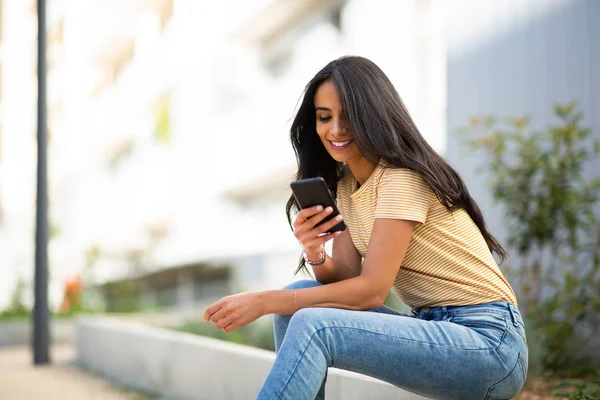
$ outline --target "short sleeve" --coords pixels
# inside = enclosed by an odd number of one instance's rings
[[[346,174],[338,183],[337,188],[337,205],[340,212],[342,215],[346,215],[349,207],[348,200],[352,191],[351,186],[351,182],[350,175]]]
[[[388,167],[383,173],[378,185],[377,194],[377,202],[374,218],[398,219],[414,221],[421,223],[425,223],[430,206],[435,196],[432,191],[418,174],[410,170],[390,167]]]

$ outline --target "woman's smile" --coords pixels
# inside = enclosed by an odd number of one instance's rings
[[[346,149],[353,143],[353,139],[348,139],[350,140],[341,141],[337,141],[327,140],[330,144],[332,149],[336,151],[341,151]]]

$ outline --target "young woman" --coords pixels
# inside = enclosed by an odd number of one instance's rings
[[[293,225],[294,235],[303,246],[304,252],[299,268],[310,265],[317,280],[296,281],[282,290],[240,294],[223,298],[206,310],[205,318],[228,333],[266,314],[273,313],[277,358],[259,394],[258,399],[323,399],[327,367],[334,367],[366,374],[410,391],[438,399],[509,399],[519,392],[526,378],[528,354],[524,326],[514,293],[492,255],[493,251],[503,260],[507,253],[488,231],[481,213],[458,173],[431,148],[420,134],[390,81],[374,63],[362,57],[345,57],[331,62],[310,81],[291,129],[291,139],[298,158],[298,179],[322,176],[336,197],[348,230],[328,235],[324,233],[341,219],[315,226],[332,211],[318,206],[299,211]],[[402,315],[382,305],[391,288],[412,308],[412,315]],[[332,256],[326,254],[322,244],[333,239]],[[297,208],[292,197],[287,206],[288,215]]]

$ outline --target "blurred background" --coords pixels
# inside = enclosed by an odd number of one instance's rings
[[[597,278],[598,186],[594,186],[599,164],[593,141],[600,137],[600,2],[593,0],[124,0],[48,0],[47,5],[49,237],[49,298],[54,342],[72,343],[76,315],[107,314],[272,349],[269,320],[255,330],[227,336],[202,324],[199,319],[207,303],[235,291],[277,289],[293,279],[300,251],[283,212],[297,163],[289,139],[289,127],[305,84],[329,61],[343,55],[361,55],[377,63],[391,79],[426,140],[460,172],[485,215],[489,228],[515,255],[504,270],[531,312],[543,309],[534,299],[557,299],[556,291],[545,291],[546,278],[563,282],[564,272],[571,270],[578,285],[557,292],[581,293],[586,315],[597,319],[600,306],[589,299],[598,294]],[[27,343],[29,324],[14,325],[30,317],[33,300],[36,167],[37,15],[35,0],[1,0],[0,5],[0,313],[0,345]],[[575,217],[567,214],[565,226],[528,226],[532,220],[562,220],[561,204],[587,212],[575,234],[593,239],[587,248],[593,260],[579,269],[572,257],[557,267],[551,264],[559,234],[536,241],[534,232],[562,232]],[[506,181],[510,178],[561,170],[587,186],[579,191],[574,183],[545,192],[544,180]],[[576,136],[589,154],[562,170],[559,161],[565,159],[557,129],[566,137]],[[491,117],[508,118],[513,133],[546,132],[528,146],[494,128]],[[567,196],[544,209],[537,200],[561,195],[572,189],[588,197]],[[516,213],[514,208],[530,204],[539,214]],[[545,159],[542,154],[554,154],[557,164],[530,164]],[[541,348],[539,370],[551,364]],[[400,310],[407,308],[391,295],[387,302]],[[567,252],[581,254],[581,248],[571,246]],[[561,297],[555,305],[570,304]],[[583,375],[598,369],[594,363]],[[581,328],[596,332],[593,324]],[[524,245],[523,237],[535,237]],[[527,192],[529,197],[512,197]]]

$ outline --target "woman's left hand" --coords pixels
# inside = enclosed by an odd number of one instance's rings
[[[254,321],[264,315],[264,297],[262,292],[247,292],[224,297],[206,309],[204,316],[205,321],[215,323],[217,328],[229,333]]]

